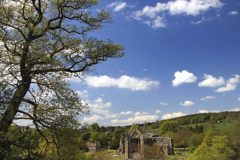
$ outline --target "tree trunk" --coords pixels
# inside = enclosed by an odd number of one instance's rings
[[[7,138],[6,136],[8,131],[8,129],[11,125],[21,103],[28,90],[29,90],[31,79],[27,82],[20,82],[8,106],[8,107],[4,113],[1,118],[0,125],[0,146],[0,159],[4,159],[5,155],[9,149],[10,145],[10,143]]]

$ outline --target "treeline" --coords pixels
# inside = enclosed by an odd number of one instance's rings
[[[174,121],[178,121],[179,124],[182,125],[198,123],[202,123],[211,121],[216,122],[220,120],[221,121],[226,122],[230,122],[236,120],[237,118],[240,114],[240,112],[233,112],[225,111],[227,112],[213,113],[203,113],[188,115],[181,117],[173,118],[170,120]],[[166,120],[162,120],[160,121],[158,120],[155,122],[150,123],[152,127],[152,129],[156,129],[160,127]]]

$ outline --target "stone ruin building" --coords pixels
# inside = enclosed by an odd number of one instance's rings
[[[159,135],[155,135],[151,133],[142,133],[136,128],[135,127],[132,131],[126,138],[122,137],[121,136],[120,143],[119,151],[122,155],[123,154],[125,153],[125,159],[133,158],[140,153],[143,153],[143,146],[146,145],[152,145],[155,143],[158,145],[162,152],[163,153],[166,155],[170,155],[174,154],[173,143],[172,138],[168,137],[160,137]]]
[[[94,153],[101,150],[101,147],[100,142],[96,141],[97,142],[93,143],[87,141],[86,144],[89,150],[89,152],[93,152]]]

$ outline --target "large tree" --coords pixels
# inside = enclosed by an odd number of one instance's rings
[[[115,43],[110,40],[106,42],[87,35],[87,33],[100,29],[107,23],[112,23],[110,12],[102,10],[97,12],[96,16],[92,16],[90,10],[92,6],[97,5],[98,0],[4,0],[0,2],[0,83],[12,91],[8,105],[1,109],[0,121],[1,147],[3,150],[7,148],[5,144],[8,143],[6,136],[8,129],[15,119],[20,119],[31,120],[38,131],[44,136],[43,129],[48,129],[62,125],[63,120],[69,119],[70,122],[77,120],[77,116],[88,113],[88,105],[82,104],[78,96],[70,87],[68,79],[75,77],[80,77],[94,70],[94,66],[102,61],[106,61],[110,58],[124,57],[123,46]],[[64,115],[64,117],[59,117],[59,115]]]

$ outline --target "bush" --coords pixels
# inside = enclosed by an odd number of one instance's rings
[[[189,148],[189,152],[192,153],[194,152],[197,147],[193,145],[192,144]]]

